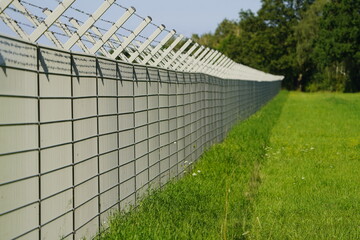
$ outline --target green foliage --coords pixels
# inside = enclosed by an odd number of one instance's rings
[[[298,89],[310,91],[322,90],[333,91],[360,91],[360,11],[360,0],[262,0],[262,7],[256,14],[250,11],[240,10],[240,21],[230,21],[225,19],[218,27],[214,34],[209,33],[201,36],[194,35],[193,39],[202,44],[220,50],[235,61],[270,73],[285,75],[283,86],[289,89]]]
[[[320,29],[315,47],[315,54],[314,58],[319,70],[324,72],[331,71],[332,78],[335,78],[335,81],[342,82],[341,88],[347,91],[360,91],[360,10],[360,0],[334,0],[325,5],[323,12],[323,16],[320,22]],[[324,78],[328,77],[325,73]]]
[[[308,10],[303,13],[302,20],[298,22],[298,24],[294,26],[294,31],[296,42],[296,65],[299,72],[299,76],[298,80],[300,89],[305,90],[305,86],[310,91],[320,90],[315,88],[318,84],[311,83],[311,86],[308,86],[311,77],[315,77],[316,81],[314,82],[319,82],[321,85],[323,80],[321,74],[316,74],[316,65],[313,59],[314,50],[315,42],[317,38],[320,27],[320,22],[324,6],[329,0],[316,0],[309,8]]]
[[[259,183],[259,167],[263,162],[264,156],[272,129],[280,115],[282,107],[287,97],[287,92],[282,92],[277,98],[249,119],[235,126],[231,131],[225,141],[212,147],[203,155],[194,168],[186,163],[184,167],[188,173],[178,181],[168,183],[162,190],[157,190],[141,201],[138,207],[132,211],[115,215],[110,222],[110,228],[98,238],[105,239],[160,239],[241,239],[251,216],[253,202]]]

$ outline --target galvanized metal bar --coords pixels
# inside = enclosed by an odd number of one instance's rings
[[[52,14],[45,19],[32,33],[30,36],[30,38],[32,42],[36,42],[53,24],[76,0],[65,0],[61,3],[60,3],[52,13]]]
[[[151,17],[146,17],[130,35],[125,39],[124,40],[120,46],[116,49],[114,51],[111,55],[111,58],[115,59],[120,53],[122,53],[125,48],[139,35],[148,24],[152,21]]]
[[[92,43],[95,44],[96,42],[96,41],[89,33],[85,33],[85,37]],[[72,18],[74,19],[69,20],[69,21],[74,27],[79,28],[80,26],[76,19]],[[110,57],[109,56],[111,55],[102,47],[101,46],[100,51],[104,56]],[[101,34],[100,31],[99,34]],[[88,50],[89,52],[91,51],[89,50]]]
[[[202,60],[200,62],[197,66],[194,67],[193,71],[201,71],[205,68],[208,67],[209,63],[220,53],[218,51],[214,50],[214,51]]]
[[[214,68],[214,63],[220,59],[222,54],[221,52],[215,51],[217,52],[204,66],[199,69],[199,71],[206,72],[204,73],[210,74],[210,73]]]
[[[216,75],[217,70],[218,72],[219,67],[221,67],[223,63],[227,60],[227,57],[226,56],[222,54],[218,61],[214,63],[214,67],[210,73],[212,75]]]
[[[71,37],[73,34],[69,28],[59,20],[58,19],[55,23],[55,25],[57,25],[67,36]],[[76,43],[85,53],[89,53],[89,49],[80,41]],[[48,9],[45,9],[44,12],[48,17],[51,13],[52,12]],[[46,35],[50,32],[47,32],[43,35]]]
[[[31,41],[29,37],[25,31],[20,27],[16,21],[11,18],[4,12],[2,12],[1,15],[4,16],[3,20],[8,27],[9,27],[23,39],[30,41]]]
[[[205,48],[205,46],[200,46],[196,52],[195,52],[193,56],[190,56],[188,57],[189,61],[185,61],[183,65],[177,70],[182,71],[183,71],[187,68],[193,63],[191,62],[194,62],[199,55]]]
[[[191,71],[192,68],[198,64],[198,62],[202,60],[206,55],[211,54],[214,50],[209,48],[205,48],[204,51],[203,50],[199,57],[196,58],[186,69],[186,71]]]
[[[100,39],[103,35],[96,26],[92,26],[91,29],[95,34],[96,35],[97,35]],[[115,33],[111,38],[120,44],[121,44],[122,41]],[[105,56],[109,57],[110,59],[110,53],[102,46],[100,49],[100,51],[104,54],[103,52],[106,52]],[[107,45],[112,49],[116,49],[116,47],[111,41],[107,41],[106,44]],[[120,53],[119,56],[121,59],[127,62],[128,62],[127,57],[122,53]],[[93,42],[95,43],[96,41],[94,40]]]
[[[188,40],[174,55],[165,65],[164,67],[167,68],[175,61],[177,60],[177,59],[185,50],[192,42],[191,38],[190,40],[189,38]]]
[[[38,211],[38,226],[42,225],[42,171],[42,157],[41,150],[42,146],[41,135],[42,131],[41,126],[41,121],[42,117],[41,110],[41,98],[40,100],[41,92],[41,83],[40,70],[41,62],[40,64],[41,58],[41,50],[39,46],[37,46],[36,49],[36,64],[37,72],[36,76],[37,88],[37,94],[38,98],[37,103],[37,132],[38,136],[37,143],[38,149],[37,153],[38,161]],[[42,238],[42,231],[41,227],[40,227],[38,236],[39,240],[43,239]]]
[[[135,13],[136,9],[132,7],[130,7],[115,23],[102,37],[99,41],[96,42],[96,43],[90,50],[91,53],[94,54],[104,45],[127,20]]]
[[[96,36],[97,34],[97,37],[101,38],[103,35],[100,31],[96,26],[92,26],[91,29]],[[114,44],[110,41],[107,41],[107,46],[113,49],[115,48]],[[84,35],[86,36],[90,36],[93,40],[92,43],[95,44],[96,42],[96,41],[88,32]],[[120,43],[121,43],[121,40],[115,39]],[[114,34],[112,38],[114,39]],[[104,49],[104,45],[102,48]]]
[[[3,0],[1,1],[0,2],[0,15],[11,3],[15,0]]]
[[[177,70],[177,69],[180,64],[184,64],[184,63],[189,56],[191,54],[192,54],[199,45],[198,43],[195,43],[185,54],[181,55],[180,59],[178,60],[172,68],[175,70]]]
[[[71,180],[72,190],[71,188],[72,196],[72,209],[71,213],[72,217],[72,226],[73,240],[75,240],[76,217],[75,215],[76,201],[75,196],[76,194],[75,187],[74,187],[76,183],[75,178],[75,171],[76,173],[75,166],[75,123],[74,118],[75,120],[74,109],[75,102],[74,95],[74,79],[75,77],[73,71],[74,66],[75,62],[74,61],[74,57],[72,53],[70,53],[70,58],[71,64],[70,68],[71,82],[71,98],[72,96],[71,103],[71,120],[72,118],[71,125],[71,142],[72,140],[71,149],[71,165],[72,163],[71,172],[71,176],[72,174]]]
[[[144,60],[148,59],[149,57],[149,61],[147,63],[150,65],[152,65],[154,61],[152,58],[154,57],[155,58],[159,56],[163,51],[160,49],[157,53],[156,52],[154,56],[151,55],[151,53],[154,49],[154,47],[150,45],[142,52],[144,53],[140,56],[144,59],[142,61],[139,56],[138,58],[137,56],[136,61],[138,61],[142,64],[144,64]]]
[[[162,53],[160,57],[155,60],[154,65],[156,65],[157,66],[171,51],[182,39],[184,36],[180,34],[168,48]]]
[[[129,59],[129,62],[133,62],[137,57],[145,51],[145,50],[151,43],[165,28],[165,26],[164,25],[160,25],[139,47],[136,52],[132,53]]]
[[[18,0],[14,0],[12,3],[18,10],[27,14],[24,14],[26,18],[36,26],[36,27],[40,25],[41,23],[37,18],[26,9]],[[63,48],[63,44],[56,38],[52,32],[45,32],[45,36],[54,43],[57,47],[62,48]],[[45,9],[44,13],[47,15],[49,15],[50,10],[46,9]]]
[[[222,69],[219,74],[220,74],[219,76],[223,78],[227,78],[231,75],[230,72],[230,68],[236,63],[234,62],[230,59],[229,58],[227,62]]]
[[[151,59],[156,55],[163,46],[163,45],[167,43],[170,39],[176,32],[177,31],[173,30],[169,32],[160,42],[151,52],[142,62],[142,64],[147,64],[149,61]]]
[[[110,7],[115,1],[116,0],[105,0],[102,4],[84,23],[70,38],[64,45],[65,49],[69,50],[74,46],[76,42],[78,42],[81,38],[93,25]]]

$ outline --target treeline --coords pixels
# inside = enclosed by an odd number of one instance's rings
[[[332,91],[351,92],[360,91],[360,0],[262,0],[262,7],[256,14],[249,10],[240,10],[238,21],[224,20],[219,24],[215,32],[199,36],[195,34],[191,38],[199,43],[221,51],[235,61],[270,73],[284,75],[283,86],[289,89],[299,89],[305,91]]]

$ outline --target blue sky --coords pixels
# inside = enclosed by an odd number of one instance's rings
[[[241,9],[245,10],[249,9],[255,12],[259,10],[261,4],[260,0],[180,0],[176,1],[162,0],[117,0],[116,2],[124,7],[128,8],[132,6],[136,8],[136,13],[142,17],[151,16],[153,20],[152,22],[158,25],[164,24],[168,30],[175,29],[178,34],[182,34],[189,38],[194,33],[201,34],[210,32],[214,32],[217,26],[223,19],[236,20]],[[89,16],[81,12],[83,11],[89,14],[93,13],[103,2],[103,0],[76,0],[71,9],[67,10],[64,15],[75,18],[81,21],[85,21]],[[44,18],[46,17],[40,8],[55,9],[58,5],[60,0],[23,0],[22,2],[28,9],[31,13]],[[125,10],[117,6],[113,5],[101,18],[115,22],[123,14]],[[24,23],[32,25],[24,16],[8,8],[5,12],[20,23]],[[124,24],[124,28],[132,30],[138,26],[142,20],[137,17],[132,17]],[[0,21],[0,32],[14,36],[17,35]],[[101,27],[103,32],[112,26],[104,21],[97,21],[96,26]],[[149,36],[155,28],[149,25],[141,34],[145,36]],[[22,24],[21,26],[29,35],[34,29]],[[38,42],[47,44],[48,40],[43,36]],[[120,29],[120,34],[127,36],[130,32]],[[68,21],[64,18],[59,21]],[[56,33],[62,30],[55,29]],[[57,36],[62,40],[61,35]],[[158,39],[163,37],[161,34]],[[55,31],[52,27],[51,31]],[[164,31],[163,35],[167,34]],[[78,12],[74,8],[79,10]]]
[[[178,33],[181,33],[188,37],[190,37],[192,33],[196,33],[201,34],[214,31],[219,23],[225,18],[230,19],[238,19],[238,14],[241,9],[250,9],[255,12],[260,8],[261,4],[260,0],[180,0],[176,1],[172,0],[122,0],[118,2],[122,5],[128,7],[133,6],[137,9],[137,13],[143,16],[150,15],[153,19],[154,23],[167,25],[165,27],[176,29]]]

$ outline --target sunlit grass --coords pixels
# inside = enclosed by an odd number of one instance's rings
[[[129,213],[121,213],[114,216],[110,223],[110,227],[100,238],[105,239],[264,239],[360,239],[360,94],[340,94],[322,93],[310,94],[281,92],[277,97],[251,118],[235,126],[228,135],[224,142],[209,149],[187,175],[179,181],[170,182],[163,190],[154,192],[140,203],[139,207]]]
[[[243,233],[243,225],[252,209],[249,203],[253,198],[258,184],[258,171],[265,154],[265,148],[268,144],[270,133],[280,114],[282,106],[286,99],[287,93],[283,92],[277,98],[248,120],[234,127],[224,142],[214,146],[205,153],[192,171],[179,181],[169,183],[163,190],[154,192],[144,199],[136,210],[115,216],[110,223],[110,229],[100,238],[105,239],[214,239],[231,239],[240,238]]]
[[[283,111],[278,123],[273,130],[266,160],[261,168],[261,178],[262,182],[254,206],[249,232],[249,238],[256,239],[360,239],[360,94],[337,94],[323,93],[311,94],[291,93],[287,102],[284,106]]]

